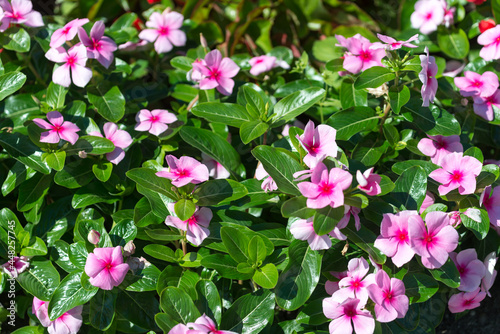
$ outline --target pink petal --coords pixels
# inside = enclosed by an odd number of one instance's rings
[[[375,321],[367,311],[365,314],[359,314],[356,316],[352,318],[352,321],[354,326],[355,332],[360,334],[363,333],[373,333],[375,329]]]
[[[239,66],[237,66],[235,62],[229,58],[223,58],[220,64],[219,69],[220,72],[223,77],[230,78],[234,77],[238,73],[240,69]]]
[[[124,280],[125,276],[129,269],[129,265],[127,263],[124,263],[114,266],[110,269],[109,268],[109,272],[113,280],[113,286],[117,286],[121,284]]]
[[[52,81],[55,83],[60,85],[64,87],[68,87],[71,85],[70,68],[70,67],[64,64],[55,69],[52,76]]]
[[[97,275],[99,273],[105,268],[106,264],[103,260],[98,258],[94,253],[89,253],[89,254],[86,261],[85,268],[85,272],[89,277],[93,277]]]
[[[79,87],[85,87],[92,77],[92,70],[86,67],[78,65],[76,65],[72,70],[72,79],[74,84]]]
[[[154,29],[145,29],[141,31],[138,36],[140,39],[145,40],[152,43],[153,42],[157,39],[160,34],[159,34],[158,30]]]
[[[219,92],[224,95],[231,95],[234,87],[234,80],[227,78],[223,77],[219,77],[217,80],[219,86],[216,87]],[[201,89],[201,84],[200,87]]]
[[[123,149],[116,147],[115,148],[112,152],[106,154],[106,159],[110,162],[116,165],[120,163],[124,158],[125,157],[125,153]]]
[[[49,130],[53,128],[53,125],[50,124],[44,120],[39,118],[37,118],[33,119],[33,121],[36,125],[43,129],[45,129]]]
[[[173,45],[176,46],[184,46],[186,43],[186,33],[180,30],[173,30],[169,32],[168,37],[168,38]]]

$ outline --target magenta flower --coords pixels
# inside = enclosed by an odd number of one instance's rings
[[[127,131],[123,130],[119,130],[117,125],[111,122],[107,122],[103,127],[105,138],[109,140],[114,143],[115,149],[111,152],[106,154],[106,158],[112,163],[116,165],[124,159],[125,155],[124,149],[131,145],[133,141],[130,135]],[[103,137],[100,132],[94,131],[89,133],[89,135]]]
[[[496,25],[495,27],[487,30],[480,35],[477,40],[478,44],[483,45],[483,47],[480,51],[480,55],[484,60],[489,61],[493,60],[500,59],[500,25]]]
[[[419,74],[419,78],[422,83],[421,93],[423,101],[422,107],[423,106],[429,107],[429,102],[433,103],[438,86],[437,80],[435,77],[438,71],[438,68],[436,64],[434,56],[429,56],[429,51],[427,46],[425,50],[426,55],[420,55],[421,65],[422,69]],[[421,0],[418,2],[425,1]]]
[[[380,185],[381,180],[381,176],[373,173],[374,167],[367,169],[363,174],[359,169],[356,174],[356,178],[358,183],[358,188],[370,196],[376,196],[382,192]]]
[[[92,72],[90,68],[85,67],[87,59],[87,52],[85,46],[79,43],[78,43],[67,51],[63,47],[55,48],[51,48],[45,55],[46,58],[57,63],[62,63],[58,68],[54,70],[52,77],[53,82],[65,87],[69,87],[72,81],[77,87],[85,87],[92,77]],[[71,71],[71,77],[69,76]]]
[[[409,308],[409,299],[405,294],[405,288],[404,284],[401,280],[394,278],[390,278],[388,274],[383,270],[379,270],[375,275],[375,284],[371,284],[368,288],[369,297],[375,302],[375,312],[377,321],[382,322],[390,322],[398,318],[404,318]]]
[[[427,190],[426,195],[422,204],[419,211],[419,214],[421,214],[430,206],[434,204],[435,200],[434,195],[428,191]]]
[[[455,152],[463,152],[463,147],[460,141],[460,137],[457,135],[447,136],[447,137],[438,135],[436,136],[427,136],[430,138],[424,138],[420,140],[417,147],[425,155],[431,157],[431,160],[434,164],[441,165],[443,158],[450,153]]]
[[[177,217],[170,215],[166,217],[165,224],[168,226],[172,226],[187,232],[186,235],[187,240],[196,246],[199,246],[210,234],[208,227],[213,215],[210,209],[205,207],[200,208],[196,207],[195,213],[187,221],[183,221]],[[173,205],[169,205],[169,210],[173,213]]]
[[[411,43],[411,42],[418,41],[418,34],[416,34],[406,41],[398,41],[395,39],[389,36],[384,35],[377,33],[377,37],[383,42],[387,44],[380,43],[378,42],[372,44],[371,49],[376,49],[395,50],[399,49],[402,47],[417,48],[417,46],[412,44]]]
[[[78,32],[78,28],[82,27],[85,24],[90,21],[86,18],[82,19],[77,18],[69,22],[62,28],[58,29],[52,34],[50,44],[50,48],[56,48],[61,46],[67,41],[71,41],[75,37]]]
[[[350,187],[352,180],[352,176],[350,173],[338,168],[333,168],[328,172],[327,167],[322,163],[318,163],[311,175],[311,182],[302,182],[297,185],[303,196],[307,197],[307,207],[316,209],[323,208],[329,205],[334,208],[344,205],[344,196],[343,191]]]
[[[336,157],[337,153],[337,145],[335,141],[336,134],[336,130],[330,126],[322,124],[315,128],[314,122],[309,121],[305,127],[304,132],[301,136],[296,136],[301,144],[307,152],[307,154],[304,158],[304,163],[310,168],[315,168],[317,164],[327,157],[327,156]]]
[[[194,334],[200,334],[204,333],[211,334],[237,334],[236,332],[223,330],[218,330],[216,325],[214,321],[210,318],[204,314],[203,315],[196,319],[195,323],[189,322],[191,323],[187,323],[187,326],[193,328],[193,330],[190,330],[189,333]]]
[[[370,312],[362,309],[359,299],[348,298],[343,301],[338,301],[332,296],[323,300],[323,312],[327,318],[332,319],[329,326],[329,330],[330,334],[351,334],[354,326],[354,329],[357,334],[372,334],[375,329],[375,322]]]
[[[209,176],[214,178],[215,179],[226,179],[230,177],[230,174],[224,166],[217,161],[206,154],[202,152],[201,155],[202,159],[202,163],[206,165],[209,171]]]
[[[232,78],[238,73],[240,69],[233,60],[227,57],[223,58],[219,50],[213,50],[206,55],[204,61],[206,63],[200,62],[193,62],[193,71],[195,70],[201,73],[203,77],[200,82],[200,89],[205,90],[216,88],[222,95],[229,95],[232,93],[234,86],[234,81]]]
[[[495,226],[500,227],[500,187],[496,186],[492,193],[491,186],[487,186],[484,190],[480,197],[480,205],[485,207],[488,214],[491,225]]]
[[[436,30],[439,25],[443,23],[445,12],[445,10],[439,0],[420,0],[415,3],[414,9],[415,9],[410,18],[412,27],[419,29],[422,34],[429,34]]]
[[[262,164],[259,162],[256,169],[255,174],[255,178],[258,180],[263,180],[262,184],[261,185],[261,189],[265,191],[266,192],[270,191],[274,191],[278,189],[278,187],[276,183],[270,175],[265,170]]]
[[[386,56],[385,50],[381,49],[371,49],[372,44],[368,39],[358,34],[354,36],[346,39],[343,36],[335,35],[341,46],[346,47],[347,51],[344,57],[343,68],[347,71],[353,74],[356,74],[374,66],[384,66],[380,60]]]
[[[196,184],[204,182],[209,179],[209,175],[208,168],[203,164],[199,162],[195,159],[187,156],[183,156],[178,159],[172,155],[167,155],[165,158],[169,168],[156,173],[157,176],[166,178],[172,180],[172,184],[178,188],[190,183]]]
[[[480,306],[480,302],[486,297],[486,292],[480,292],[479,286],[477,289],[471,292],[464,292],[453,295],[450,299],[448,303],[448,307],[451,313],[459,313],[468,310],[476,308]]]
[[[291,224],[290,231],[294,237],[299,240],[307,240],[308,243],[312,250],[318,250],[329,249],[332,244],[330,238],[326,235],[319,235],[314,231],[313,224],[313,217],[306,219],[300,219]]]
[[[11,278],[17,278],[19,274],[20,274],[27,270],[29,266],[29,260],[28,258],[24,256],[18,257],[19,256],[15,256],[11,258],[7,262],[2,265],[4,272],[8,274]]]
[[[500,108],[500,90],[497,90],[493,95],[486,97],[478,97],[480,96],[473,97],[474,102],[473,107],[474,113],[488,121],[493,121],[495,117],[494,116],[494,112],[493,107]]]
[[[172,327],[168,333],[169,334],[189,334],[187,333],[191,330],[186,325],[182,324],[178,324],[173,327]]]
[[[460,276],[460,285],[458,288],[458,290],[466,292],[471,292],[481,285],[481,280],[486,273],[486,269],[483,263],[477,257],[477,253],[475,249],[466,249],[457,254],[458,253],[452,252],[449,254],[451,258],[455,264],[459,272]]]
[[[83,306],[77,306],[64,313],[60,317],[53,321],[50,320],[48,314],[48,306],[49,302],[43,301],[34,296],[32,307],[32,312],[39,320],[42,326],[47,327],[48,334],[77,334],[82,324],[82,315]]]
[[[0,31],[2,32],[6,30],[11,24],[22,24],[29,27],[40,27],[44,25],[43,21],[42,16],[39,12],[32,10],[32,2],[29,0],[13,0],[10,2],[6,0],[0,0],[0,6],[3,11],[3,17],[1,21]]]
[[[369,263],[363,258],[354,258],[349,261],[348,266],[347,277],[341,279],[338,284],[339,286],[339,290],[333,293],[332,297],[339,301],[342,301],[348,298],[356,298],[360,300],[361,305],[365,305],[368,299],[368,292],[367,287],[374,283],[374,275],[372,274],[366,276],[369,270]]]
[[[78,29],[78,35],[80,40],[87,50],[87,54],[88,58],[95,59],[102,65],[106,68],[110,66],[113,61],[114,57],[113,52],[117,50],[117,45],[111,38],[104,36],[105,24],[101,21],[97,21],[92,28],[90,32],[90,38],[82,27]]]
[[[33,122],[39,127],[51,131],[43,132],[41,135],[40,142],[49,143],[58,143],[62,139],[67,141],[74,145],[79,137],[76,133],[80,130],[73,122],[64,121],[63,116],[57,111],[52,111],[47,114],[47,119],[49,120],[50,124],[46,121],[39,118],[33,119]]]
[[[452,190],[457,189],[461,195],[472,194],[476,188],[476,177],[481,173],[482,165],[480,161],[473,157],[469,156],[465,156],[461,153],[454,152],[449,154],[444,157],[441,163],[442,168],[432,171],[429,175],[429,177],[442,184],[438,188],[439,193],[442,197]]]
[[[481,286],[481,290],[486,293],[490,298],[492,296],[491,295],[489,291],[493,284],[495,280],[497,275],[497,271],[494,269],[498,259],[495,252],[491,252],[493,253],[488,254],[485,259],[484,261],[485,271],[485,275],[482,279]]]
[[[168,124],[174,123],[178,119],[174,114],[162,109],[155,109],[151,111],[145,109],[141,109],[136,115],[135,119],[138,123],[135,127],[135,131],[147,131],[156,136],[158,136],[164,132],[168,129]]]
[[[422,263],[426,268],[433,269],[440,268],[448,259],[448,254],[457,248],[459,236],[457,231],[450,225],[449,216],[444,212],[436,211],[434,212],[429,212],[426,217],[426,227],[421,219],[412,219],[412,223],[408,224],[411,243],[412,248],[416,254],[421,256]]]
[[[116,286],[120,285],[129,269],[129,265],[123,262],[122,250],[120,246],[115,247],[95,248],[93,252],[88,255],[85,266],[85,273],[90,277],[89,281],[92,285],[100,288],[104,290],[111,290]]]
[[[249,61],[249,63],[252,67],[249,72],[253,75],[256,76],[260,74],[271,70],[274,68],[279,66],[285,69],[289,69],[289,65],[283,61],[279,61],[273,56],[262,55],[262,56],[253,57]]]
[[[464,77],[458,77],[454,78],[454,82],[456,86],[460,89],[460,94],[465,97],[474,96],[488,97],[494,94],[499,86],[498,78],[496,74],[490,71],[485,71],[482,75],[471,71],[464,71]]]
[[[400,267],[411,260],[416,252],[411,247],[411,243],[409,235],[409,225],[414,224],[424,223],[416,211],[402,211],[395,214],[385,213],[382,218],[380,235],[375,241],[374,246],[387,256],[391,257],[394,264],[398,267]]]
[[[155,42],[154,46],[156,51],[161,54],[171,51],[174,46],[184,46],[186,43],[186,34],[180,29],[183,23],[184,18],[182,14],[175,12],[171,12],[167,7],[162,14],[155,12],[150,16],[149,21],[146,22],[146,26],[151,29],[144,29],[139,34],[139,38],[147,41],[151,43]]]

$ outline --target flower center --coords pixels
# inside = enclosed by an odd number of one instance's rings
[[[428,234],[424,237],[424,241],[427,245],[432,244],[433,240],[433,236],[429,234]]]
[[[472,84],[472,86],[476,87],[480,87],[484,84],[480,81],[474,81]]]
[[[197,220],[195,216],[194,215],[187,220],[187,224],[191,226],[191,225],[195,225],[197,224]]]
[[[212,69],[210,72],[210,79],[214,79],[217,80],[220,76],[220,71],[217,69]]]
[[[360,56],[363,61],[367,61],[371,59],[371,53],[368,51],[361,51]]]
[[[24,19],[24,18],[20,13],[13,11],[13,12],[7,15],[7,17],[9,17],[16,20]]]
[[[451,181],[457,182],[461,181],[463,177],[463,173],[460,171],[456,171],[458,170],[454,171],[453,172],[451,176]]]
[[[402,242],[406,241],[408,239],[408,235],[407,232],[403,231],[400,231],[398,237],[398,239]]]
[[[112,268],[112,264],[111,263],[107,263],[109,264],[106,264],[105,268],[108,270],[110,270]]]
[[[391,300],[393,297],[393,295],[391,291],[388,291],[384,292],[384,295],[385,299]]]
[[[258,64],[263,62],[263,60],[261,59],[259,59],[255,61],[255,64]]]
[[[150,120],[152,123],[158,122],[159,121],[159,117],[157,116],[152,116]]]
[[[59,133],[60,132],[63,130],[62,126],[58,125],[55,125],[53,128],[55,131]]]
[[[347,310],[345,310],[345,314],[346,316],[351,318],[355,316],[356,316],[356,314],[355,310],[351,309]]]
[[[465,270],[465,268],[464,268],[460,266],[459,268],[458,266],[458,270],[460,274],[464,274]]]
[[[68,62],[66,63],[70,66],[73,66],[76,62],[76,57],[74,56],[69,56],[66,61]]]
[[[465,300],[464,303],[464,305],[470,305],[472,302],[472,300]]]
[[[185,170],[179,170],[175,171],[175,174],[179,177],[185,177],[189,176],[189,171]]]
[[[165,26],[166,27],[160,27],[160,29],[158,30],[160,34],[160,35],[165,36],[169,34],[169,28]]]
[[[95,38],[92,38],[92,45],[93,49],[98,50],[96,51],[100,51],[101,47],[101,43],[100,40],[96,40]]]
[[[326,183],[324,183],[319,186],[319,187],[322,194],[327,195],[331,194],[333,190],[334,186],[332,184]]]
[[[428,20],[432,19],[433,14],[431,13],[433,12],[430,12],[426,14],[425,19]]]

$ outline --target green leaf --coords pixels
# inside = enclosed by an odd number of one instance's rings
[[[180,289],[175,287],[168,287],[163,290],[160,296],[160,305],[163,311],[170,316],[171,316],[174,321],[185,324],[189,322],[194,322],[199,316],[200,318],[200,313],[187,293]]]
[[[359,231],[352,228],[352,225],[349,225],[341,231],[347,236],[348,240],[355,244],[370,255],[374,262],[380,264],[384,264],[386,260],[386,256],[377,248],[373,245],[377,237],[371,230],[362,225]]]
[[[0,144],[7,152],[11,157],[33,169],[44,174],[49,174],[51,170],[47,163],[42,161],[42,151],[35,145],[31,142],[29,138],[18,133],[11,133],[0,132]]]
[[[124,290],[121,290],[117,297],[116,306],[116,311],[124,318],[136,325],[140,327],[154,331],[159,331],[154,318],[154,315],[159,312],[159,304],[155,293],[147,292],[132,292]]]
[[[202,279],[196,285],[196,289],[199,298],[196,302],[196,306],[200,312],[205,314],[216,321],[216,323],[220,323],[222,313],[221,300],[216,286],[213,282],[208,280]]]
[[[359,75],[354,84],[354,88],[358,90],[368,88],[376,88],[382,85],[387,82],[395,79],[395,74],[389,69],[384,67],[378,66],[374,66],[364,71]]]
[[[197,199],[196,204],[200,206],[209,206],[226,205],[233,201],[241,198],[248,194],[247,188],[242,184],[232,180],[217,179],[219,180],[211,180],[206,182],[197,188],[194,194],[194,198]]]
[[[92,164],[93,162],[89,159],[85,159],[83,160],[77,160],[65,165],[63,169],[55,174],[54,178],[54,182],[57,184],[70,189],[75,189],[83,186],[87,184],[95,178],[92,172]]]
[[[264,100],[259,92],[258,92],[252,87],[248,85],[243,85],[240,89],[238,93],[238,103],[242,105],[246,106],[247,110],[253,117],[258,118],[266,114],[266,106]]]
[[[188,57],[182,56],[173,57],[170,61],[171,66],[180,70],[188,72],[192,69],[192,64],[194,61],[194,59]]]
[[[419,166],[423,168],[425,170],[426,174],[430,174],[434,170],[439,168],[440,167],[436,165],[429,161],[421,160],[408,160],[406,161],[401,161],[396,163],[392,165],[392,171],[397,174],[400,175],[405,171],[410,168],[415,166]]]
[[[19,188],[19,194],[17,204],[17,209],[22,212],[28,211],[34,207],[44,198],[48,191],[52,182],[52,175],[36,174],[35,176],[21,184]]]
[[[75,267],[84,270],[84,269],[88,255],[87,248],[86,250],[85,244],[83,241],[79,241],[70,245],[68,255],[71,262]]]
[[[27,246],[22,248],[20,255],[29,257],[45,255],[47,254],[47,246],[46,246],[44,241],[38,237],[35,237],[31,243]]]
[[[46,103],[54,110],[61,110],[65,105],[65,99],[66,95],[68,92],[68,88],[59,85],[52,82],[51,81],[47,89]]]
[[[98,87],[91,87],[87,89],[88,98],[90,103],[94,106],[99,114],[107,120],[111,122],[117,122],[124,116],[125,110],[125,99],[120,90],[117,86],[113,86],[113,87],[107,90],[101,87],[97,86]]]
[[[162,194],[176,201],[178,198],[177,194],[172,191],[172,185],[170,180],[156,175],[156,171],[148,168],[136,168],[130,170],[126,172],[127,177],[131,179],[138,184],[154,192]]]
[[[392,147],[394,147],[399,141],[399,133],[396,127],[390,124],[384,124],[383,127],[383,132],[385,137],[391,146]]]
[[[411,95],[409,89],[406,85],[403,85],[398,87],[394,86],[390,88],[389,92],[389,96],[391,107],[396,114],[399,114],[401,109],[409,100]]]
[[[313,227],[316,234],[320,235],[324,235],[332,231],[340,220],[344,217],[344,206],[334,208],[330,206],[320,209],[316,210],[313,221]]]
[[[344,59],[342,58],[338,58],[328,61],[325,65],[326,69],[332,72],[335,72],[344,71],[343,65]]]
[[[434,295],[439,289],[439,285],[437,281],[431,277],[427,275],[418,273],[412,273],[411,275],[407,275],[403,278],[403,282],[405,286],[405,293],[409,298],[411,304],[416,303],[421,303],[426,301]]]
[[[58,286],[59,284],[60,278],[59,274],[50,261],[44,261],[34,260],[31,261],[29,270],[19,275],[17,281],[23,289],[38,298],[45,301],[49,301],[52,295]]]
[[[355,107],[335,113],[325,122],[337,130],[336,136],[336,140],[349,140],[354,135],[361,132],[373,129],[378,123],[379,118],[373,109],[366,107]]]
[[[59,151],[57,152],[50,153],[46,156],[45,157],[45,161],[49,167],[50,167],[57,171],[61,171],[64,167],[66,156],[66,152],[64,151]]]
[[[231,227],[223,226],[220,231],[221,238],[229,254],[236,262],[241,263],[249,261],[249,256],[248,252],[250,239],[246,235],[237,229]]]
[[[429,271],[436,280],[442,282],[446,285],[451,288],[458,288],[460,285],[460,275],[458,270],[454,262],[449,257],[447,261],[441,268],[434,269]]]
[[[493,164],[483,165],[481,173],[477,176],[476,181],[477,182],[476,189],[480,189],[484,188],[489,185],[490,185],[497,180],[500,174],[500,169],[498,165]]]
[[[111,162],[105,162],[101,160],[97,162],[92,165],[92,171],[93,173],[99,181],[104,182],[108,181],[111,176],[113,168],[113,166]]]
[[[468,229],[472,231],[478,240],[483,240],[487,236],[489,229],[490,224],[490,220],[488,214],[486,210],[475,207],[472,207],[467,209],[461,209],[460,217],[463,225]]]
[[[177,262],[177,258],[175,255],[173,250],[167,246],[155,244],[149,244],[144,247],[143,250],[145,253],[155,258],[168,262]]]
[[[275,287],[278,281],[279,274],[277,269],[275,265],[270,262],[262,267],[256,269],[254,273],[252,278],[256,284],[260,285],[263,289],[271,289]]]
[[[201,261],[201,265],[204,267],[217,270],[220,276],[230,279],[246,280],[252,277],[252,274],[246,274],[240,273],[237,269],[238,264],[231,256],[224,254],[212,254],[214,255],[205,256]]]
[[[360,106],[367,106],[367,98],[368,94],[366,90],[358,90],[354,88],[354,84],[351,79],[344,79],[340,85],[339,96],[341,104],[343,109],[347,109],[351,107]]]
[[[248,252],[247,252],[249,260],[254,264],[259,265],[264,261],[267,255],[267,251],[266,246],[264,242],[260,236],[254,236],[250,241],[248,245]]]
[[[312,87],[304,90],[299,91],[289,95],[281,100],[275,105],[274,110],[274,122],[281,120],[289,121],[306,111],[323,98],[325,93],[324,89],[316,87]]]
[[[437,135],[448,136],[461,134],[461,130],[460,125],[454,116],[445,110],[433,105],[431,108],[421,106],[421,102],[417,99],[412,99],[401,109],[402,114],[407,121],[413,123],[428,135],[432,136]]]
[[[14,165],[8,170],[7,176],[1,187],[3,197],[6,196],[22,183],[27,180],[31,178],[36,172],[22,163],[17,160]]]
[[[17,52],[27,52],[30,50],[31,42],[31,37],[24,29],[16,27],[11,27],[4,32],[0,42],[3,48]]]
[[[457,28],[447,29],[443,26],[438,29],[437,40],[439,46],[442,52],[452,58],[458,59],[462,59],[466,57],[469,52],[469,40],[466,33],[461,29]]]
[[[297,322],[312,325],[320,325],[325,323],[330,320],[326,317],[323,312],[323,298],[314,300],[306,305],[297,316],[296,320]]]
[[[113,246],[125,246],[127,242],[134,240],[137,234],[137,229],[132,219],[126,219],[121,221],[117,224],[113,226],[113,227],[109,233]]]
[[[115,316],[116,294],[111,291],[99,289],[96,295],[90,300],[89,315],[90,322],[93,327],[99,330],[104,331],[108,329],[111,325]]]
[[[155,291],[158,281],[158,279],[161,273],[157,267],[153,265],[148,265],[150,266],[135,271],[133,275],[129,273],[129,278],[131,275],[133,283],[127,286],[126,290],[129,291],[141,292],[148,291]]]
[[[183,199],[181,199],[175,203],[174,207],[175,213],[179,219],[183,221],[187,221],[188,219],[192,217],[196,209],[196,205],[192,202],[194,201]]]
[[[251,121],[243,123],[240,128],[240,136],[243,143],[246,144],[250,143],[254,139],[258,138],[265,133],[266,133],[269,128],[269,125],[259,120],[253,120],[255,121]]]
[[[78,189],[75,193],[72,200],[72,205],[74,209],[83,208],[89,206],[93,204],[102,203],[112,204],[119,200],[119,198],[112,195],[103,187],[97,183],[91,183]]]
[[[97,155],[104,154],[112,152],[115,148],[114,144],[108,139],[96,136],[90,136],[81,136],[75,144],[66,150],[67,155],[75,155],[82,151],[86,152],[88,154]]]
[[[243,123],[254,120],[248,112],[245,107],[237,104],[224,103],[216,102],[207,102],[205,103],[201,103],[193,107],[191,111],[195,116],[202,117],[210,122],[221,123],[236,127],[241,127]]]
[[[281,213],[284,218],[297,217],[303,219],[307,219],[315,215],[315,209],[311,209],[307,207],[307,199],[303,196],[298,196],[290,199],[283,203],[281,209]]]
[[[484,160],[484,157],[482,152],[479,148],[475,147],[470,147],[470,148],[466,150],[463,154],[463,156],[470,156],[475,158],[481,162],[482,164]]]
[[[427,175],[424,169],[419,166],[413,166],[402,173],[395,183],[395,187],[392,193],[392,197],[395,198],[398,203],[402,205],[408,210],[418,210],[422,204],[426,194],[427,188]]]

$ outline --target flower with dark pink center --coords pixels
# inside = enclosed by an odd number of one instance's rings
[[[485,71],[482,75],[471,71],[464,71],[464,77],[458,77],[454,78],[454,82],[456,86],[460,89],[460,94],[465,97],[474,96],[488,97],[494,94],[499,86],[498,76],[494,73],[490,71]]]
[[[62,47],[54,48],[49,49],[45,55],[46,58],[57,63],[62,63],[58,68],[53,71],[52,80],[55,83],[65,87],[69,87],[72,81],[77,87],[85,87],[92,77],[92,70],[86,67],[85,67],[87,59],[87,50],[83,44],[78,43],[72,47],[67,51]]]
[[[210,209],[205,207],[200,208],[196,207],[194,214],[187,220],[183,222],[180,218],[170,215],[166,217],[165,224],[168,226],[172,226],[177,228],[186,232],[186,237],[189,242],[198,247],[210,234],[208,227],[213,215]],[[173,203],[167,206],[171,212],[174,212]]]
[[[106,154],[106,158],[113,164],[117,164],[125,158],[125,153],[124,149],[131,145],[133,141],[130,135],[127,131],[118,129],[118,127],[115,123],[107,122],[103,127],[105,138],[109,140],[114,144],[115,148],[112,152]],[[101,133],[97,131],[88,133],[90,135],[102,137]]]
[[[333,293],[332,297],[338,300],[344,300],[348,298],[355,298],[359,299],[362,305],[365,305],[368,299],[368,292],[367,287],[373,283],[374,283],[374,274],[367,275],[369,268],[368,262],[363,258],[355,258],[350,260],[348,264],[347,277],[342,278],[339,282],[339,290]]]
[[[412,27],[419,29],[422,34],[429,34],[437,30],[438,25],[442,24],[445,17],[445,9],[442,4],[440,0],[420,0],[415,3],[414,9],[415,9],[410,18]]]
[[[114,59],[113,52],[117,50],[117,45],[111,38],[104,36],[105,26],[102,21],[97,21],[92,28],[90,32],[90,38],[86,32],[83,28],[79,28],[78,33],[80,39],[83,44],[87,49],[88,58],[95,59],[102,65],[106,68],[110,66]]]
[[[89,281],[92,285],[100,288],[104,290],[111,290],[122,283],[129,269],[129,265],[123,262],[122,249],[120,245],[115,247],[95,248],[93,252],[88,255],[85,266],[85,273],[90,277]]]
[[[195,70],[203,76],[200,81],[199,89],[206,90],[216,88],[222,95],[229,95],[232,93],[234,86],[234,81],[232,78],[237,75],[240,69],[233,60],[227,57],[223,57],[219,50],[213,50],[206,55],[204,61],[198,61],[193,63],[193,74]]]
[[[417,147],[425,155],[431,157],[431,161],[435,164],[440,165],[444,157],[450,153],[455,152],[463,152],[463,147],[460,141],[460,137],[457,135],[447,136],[447,137],[438,135],[434,136],[427,136],[430,138],[424,138],[420,140]]]
[[[450,253],[450,257],[455,264],[458,270],[460,277],[460,285],[458,288],[458,290],[466,292],[471,292],[481,285],[481,280],[484,276],[486,272],[486,269],[483,263],[478,259],[476,249],[466,249],[457,254],[458,253],[452,252]]]
[[[3,17],[1,20],[0,32],[4,31],[12,24],[22,24],[29,27],[40,27],[44,25],[43,21],[42,16],[39,12],[33,10],[32,2],[29,0],[13,0],[10,2],[7,0],[0,0],[0,10],[3,10]]]
[[[146,23],[146,25],[149,29],[142,30],[139,34],[139,38],[154,44],[155,50],[159,53],[165,53],[171,51],[174,46],[184,46],[186,43],[186,34],[180,29],[183,23],[184,19],[182,14],[175,12],[171,12],[169,8],[166,8],[162,14],[156,12],[152,13],[149,19]]]
[[[50,123],[42,119],[38,118],[33,119],[33,122],[39,127],[51,131],[48,131],[41,133],[40,142],[49,143],[58,143],[62,139],[67,141],[71,143],[71,144],[75,144],[79,137],[76,133],[81,130],[73,123],[64,120],[62,114],[57,111],[52,111],[47,114],[47,118]]]
[[[69,22],[62,28],[58,29],[52,34],[50,44],[50,48],[56,48],[61,46],[67,41],[71,41],[76,35],[78,31],[78,28],[89,22],[88,18],[80,19],[77,18]]]
[[[196,184],[204,182],[209,179],[209,174],[208,169],[206,166],[195,159],[187,156],[180,157],[179,159],[172,155],[167,155],[165,158],[169,168],[156,173],[157,176],[166,178],[172,180],[172,184],[177,187],[181,187],[190,183]]]
[[[480,306],[480,302],[486,297],[486,292],[481,292],[479,287],[471,292],[464,292],[453,295],[450,299],[448,303],[448,307],[451,313],[460,313],[464,311],[476,308]]]
[[[375,321],[369,311],[361,309],[364,305],[359,299],[349,298],[340,301],[333,296],[323,300],[323,312],[326,317],[332,320],[329,326],[329,330],[330,334],[348,334],[352,333],[354,327],[355,332],[358,334],[372,334],[375,329]]]
[[[404,318],[409,308],[409,299],[405,294],[405,287],[402,280],[395,278],[390,278],[388,274],[383,270],[379,270],[375,275],[375,283],[368,286],[369,297],[375,302],[375,312],[377,321],[382,322],[390,322],[398,318]]]
[[[336,131],[332,126],[321,124],[316,127],[312,121],[309,121],[305,127],[304,132],[301,136],[297,135],[296,137],[307,152],[307,154],[304,158],[304,162],[308,167],[313,168],[320,162],[327,157],[336,157],[337,153],[337,145],[335,141]]]
[[[495,118],[494,108],[500,108],[500,90],[496,90],[495,93],[490,96],[486,97],[482,97],[478,96],[473,97],[474,102],[473,107],[474,113],[479,116],[488,121],[493,121]]]
[[[135,126],[135,131],[147,131],[153,135],[158,136],[164,132],[168,129],[168,124],[174,123],[177,119],[175,114],[171,113],[167,110],[159,109],[155,109],[151,111],[145,109],[141,109],[136,115],[135,119],[137,123]]]
[[[498,186],[492,190],[491,186],[487,186],[484,190],[480,197],[480,205],[484,207],[488,214],[491,226],[492,225],[500,228],[500,187]]]

